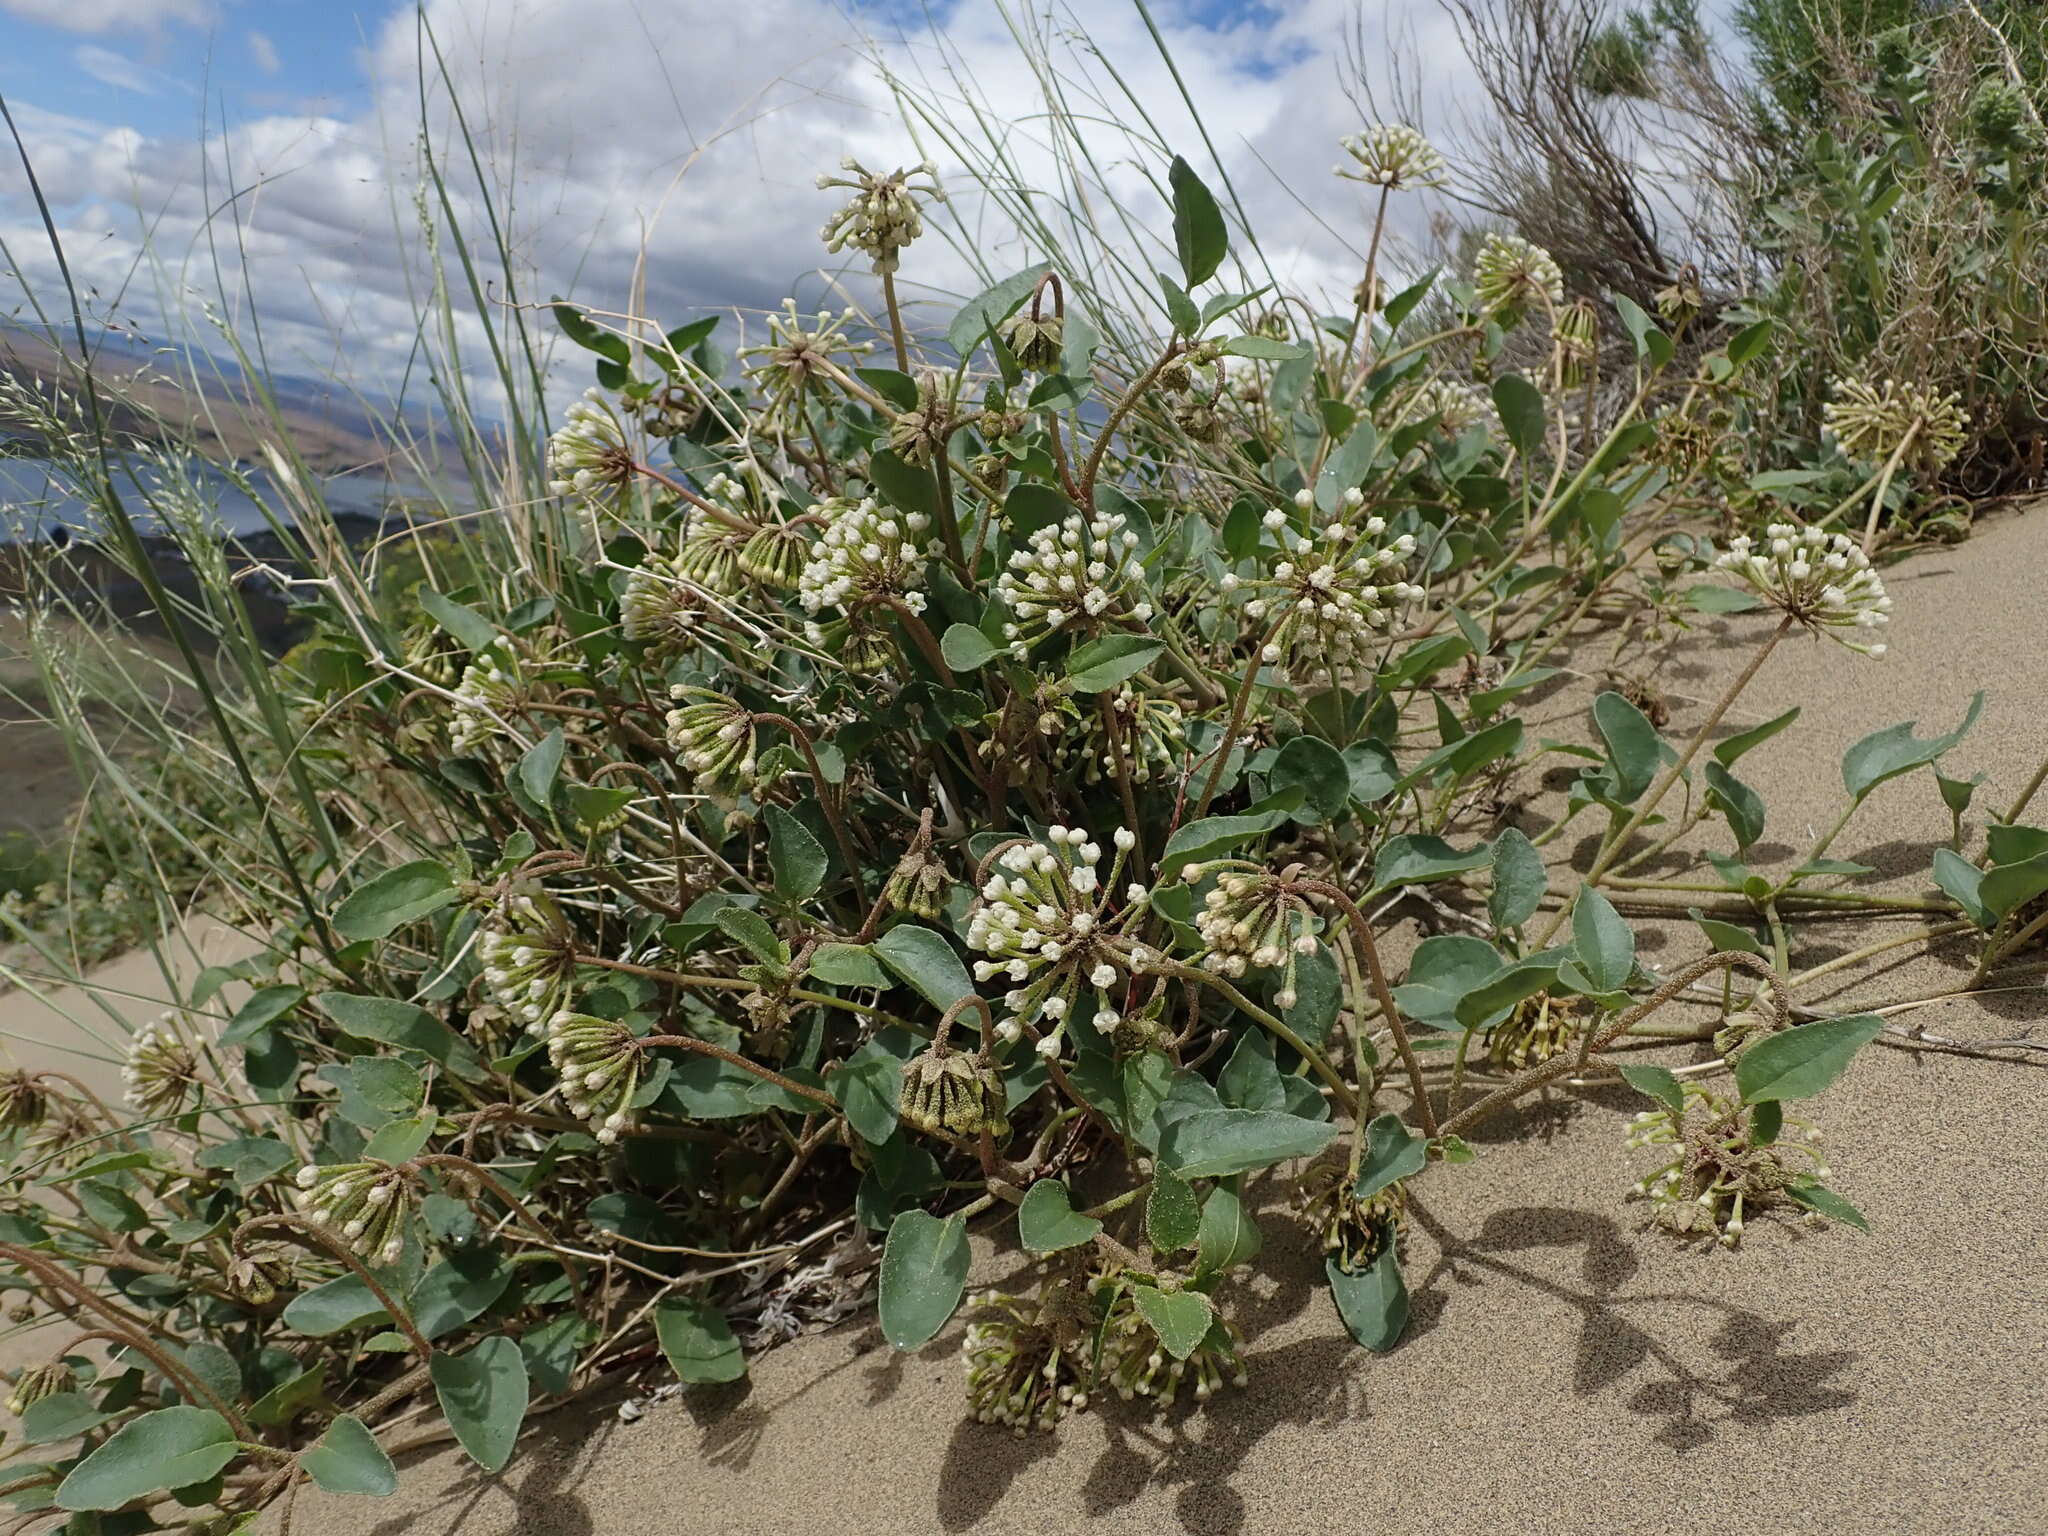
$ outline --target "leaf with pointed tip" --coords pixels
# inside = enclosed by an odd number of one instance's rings
[[[1167,1291],[1143,1284],[1133,1284],[1132,1293],[1137,1309],[1167,1352],[1176,1360],[1186,1360],[1200,1345],[1214,1323],[1213,1307],[1208,1296],[1197,1290]]]
[[[300,1454],[300,1466],[318,1487],[330,1493],[388,1497],[397,1491],[396,1471],[388,1455],[358,1418],[342,1413],[329,1426],[319,1441]]]
[[[1102,1229],[1102,1222],[1072,1209],[1070,1191],[1060,1180],[1047,1178],[1033,1183],[1020,1203],[1017,1216],[1019,1240],[1026,1250],[1040,1257],[1090,1242]]]
[[[1800,1025],[1769,1036],[1748,1048],[1736,1062],[1735,1081],[1744,1104],[1810,1098],[1820,1093],[1841,1075],[1856,1052],[1884,1030],[1884,1020],[1876,1014],[1859,1014]]]

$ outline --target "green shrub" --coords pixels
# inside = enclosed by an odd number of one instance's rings
[[[294,744],[276,769],[220,772],[258,799],[212,862],[263,944],[132,1041],[126,1108],[111,1112],[57,1073],[17,1073],[0,1090],[12,1155],[1,1245],[32,1316],[86,1317],[111,1354],[69,1348],[15,1386],[28,1442],[83,1431],[13,1495],[61,1510],[250,1508],[295,1483],[387,1493],[395,1479],[379,1433],[431,1401],[480,1466],[504,1465],[525,1415],[653,1346],[687,1384],[737,1378],[750,1349],[864,1307],[862,1249],[879,1241],[878,1321],[899,1350],[934,1338],[964,1302],[972,1220],[1031,1266],[973,1304],[964,1348],[972,1413],[1020,1432],[1119,1399],[1206,1398],[1258,1366],[1235,1298],[1278,1214],[1252,1180],[1302,1160],[1297,1213],[1350,1333],[1371,1351],[1396,1347],[1409,1313],[1399,1239],[1411,1183],[1459,1177],[1476,1126],[1564,1075],[1602,1072],[1663,1006],[1710,977],[1724,1085],[1633,1063],[1619,1070],[1652,1101],[1629,1135],[1657,1157],[1634,1190],[1672,1233],[1731,1248],[1772,1212],[1863,1225],[1786,1103],[1818,1094],[1883,1022],[1795,1014],[1797,923],[1869,908],[1828,847],[1878,783],[1936,762],[1962,738],[1889,730],[1849,749],[1843,817],[1785,874],[1749,867],[1767,812],[1738,761],[1793,717],[1707,744],[1755,670],[1796,629],[1876,657],[1889,602],[1860,545],[1821,525],[1863,509],[1862,490],[1800,528],[1753,494],[1722,512],[1759,532],[1708,545],[1687,431],[1748,389],[1767,324],[1672,381],[1673,337],[1631,308],[1626,410],[1597,425],[1578,412],[1593,361],[1546,252],[1503,238],[1448,275],[1307,326],[1240,274],[1246,247],[1191,166],[1171,162],[1172,262],[1154,309],[1121,307],[1046,265],[995,282],[936,335],[910,335],[888,283],[875,325],[786,311],[763,344],[724,351],[715,319],[664,327],[557,309],[599,379],[549,443],[549,499],[381,588],[341,562],[305,591],[313,639],[214,700],[230,736]],[[1625,616],[1636,645],[1710,612],[1769,616],[1752,662],[1683,742],[1618,690],[1599,694],[1585,744],[1539,741],[1524,716],[1584,623]],[[1945,871],[1963,897],[1893,905],[1983,916],[1985,971],[2041,926],[2020,914],[2039,849],[2009,825],[1989,867]],[[834,230],[887,276],[916,257],[924,182],[851,170]],[[1382,130],[1351,141],[1351,173],[1390,194],[1439,168],[1417,134]],[[1374,924],[1420,890],[1470,929],[1426,939],[1396,986]],[[1698,957],[1653,970],[1622,913],[1679,900],[1701,916]],[[1578,767],[1560,816],[1526,831],[1507,814],[1514,780],[1559,761]],[[1663,879],[1648,866],[1696,833],[1713,851]],[[1548,358],[1530,374],[1501,362],[1514,335]],[[1596,849],[1582,870],[1554,861],[1583,827]]]

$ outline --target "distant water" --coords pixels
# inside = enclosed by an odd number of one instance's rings
[[[60,527],[89,535],[100,531],[101,511],[73,495],[69,486],[52,473],[47,460],[0,455],[0,543],[39,538]],[[268,526],[259,503],[212,465],[194,461],[185,470],[199,487],[200,497],[222,530],[242,535]],[[381,519],[393,498],[424,495],[420,486],[368,471],[328,477],[323,484],[326,501],[333,511]],[[154,462],[136,455],[116,455],[116,486],[142,532],[162,529],[150,503],[161,484],[161,470]],[[276,517],[291,522],[290,502],[278,494],[274,480],[264,467],[248,467],[242,472]]]

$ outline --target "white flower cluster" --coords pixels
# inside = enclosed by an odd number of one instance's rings
[[[1297,532],[1284,509],[1267,511],[1263,525],[1276,536],[1281,556],[1268,575],[1247,582],[1227,572],[1220,583],[1226,592],[1248,586],[1256,595],[1244,606],[1247,617],[1273,623],[1260,658],[1265,665],[1287,665],[1334,678],[1342,668],[1369,661],[1379,633],[1389,625],[1398,606],[1422,597],[1422,588],[1389,573],[1412,557],[1416,546],[1413,535],[1404,534],[1381,544],[1387,523],[1378,515],[1330,524],[1313,537]],[[1364,504],[1361,492],[1346,491],[1341,517],[1355,517]],[[1304,490],[1295,495],[1297,510],[1312,511],[1312,493]]]
[[[643,1054],[630,1030],[623,1024],[562,1010],[550,1018],[545,1029],[550,1059],[561,1079],[561,1094],[571,1113],[590,1124],[598,1142],[611,1145],[632,1121],[632,1101],[640,1088]]]
[[[593,387],[567,408],[565,425],[550,437],[547,448],[550,493],[558,497],[578,497],[595,509],[611,506],[634,477],[635,462],[627,441],[624,425],[605,393]]]
[[[923,232],[918,198],[923,197],[944,202],[944,194],[935,180],[935,167],[928,162],[884,175],[869,172],[850,156],[840,162],[851,178],[820,175],[816,183],[821,190],[837,187],[852,188],[855,195],[822,229],[819,236],[833,253],[851,244],[871,257],[876,274],[894,273],[899,263],[901,251]],[[925,176],[926,185],[914,184],[913,177]]]
[[[1085,829],[1052,826],[1045,842],[1020,842],[1004,850],[983,887],[969,923],[967,945],[991,958],[974,963],[978,982],[1001,976],[1016,984],[1003,1000],[1011,1015],[996,1027],[1003,1039],[1017,1040],[1028,1023],[1052,1021],[1036,1045],[1040,1055],[1057,1056],[1065,1024],[1083,985],[1096,992],[1095,1026],[1106,1034],[1122,1021],[1108,994],[1123,978],[1143,972],[1150,959],[1146,951],[1120,943],[1122,930],[1144,913],[1151,897],[1146,886],[1133,882],[1120,893],[1116,889],[1136,837],[1127,829],[1118,829],[1113,838],[1115,850],[1107,878],[1098,872],[1104,850]]]
[[[1401,123],[1378,123],[1363,132],[1346,136],[1339,141],[1355,164],[1333,166],[1335,175],[1387,188],[1440,186],[1447,180],[1447,167],[1443,157],[1418,130]]]
[[[1077,511],[1057,524],[1040,527],[1012,557],[997,582],[997,594],[1014,618],[1003,627],[1014,658],[1022,661],[1033,643],[1066,626],[1088,626],[1122,608],[1140,624],[1151,620],[1153,606],[1142,598],[1142,566],[1135,554],[1139,541],[1121,514],[1086,515]]]
[[[871,497],[852,504],[819,503],[812,511],[826,520],[825,530],[798,581],[798,600],[806,614],[814,616],[830,607],[851,615],[889,598],[899,601],[913,613],[922,614],[927,602],[923,588],[925,553],[920,540],[929,523],[924,513],[901,514],[881,508]],[[811,639],[818,641],[818,625],[811,624]]]
[[[197,1051],[178,1028],[178,1014],[170,1011],[142,1026],[131,1038],[121,1071],[127,1101],[138,1110],[151,1115],[167,1115],[177,1113],[195,1099],[199,1088]]]
[[[300,1169],[295,1182],[303,1193],[299,1202],[301,1209],[339,1231],[367,1260],[380,1265],[394,1264],[401,1256],[413,1206],[411,1186],[405,1173],[385,1163],[365,1161],[324,1167],[308,1164]]]
[[[1856,638],[1861,633],[1887,625],[1892,602],[1857,542],[1843,534],[1779,523],[1768,526],[1760,546],[1746,534],[1730,540],[1730,548],[1715,559],[1716,567],[1740,577],[1771,604],[1816,631],[1826,631],[1851,650],[1878,658],[1886,653],[1885,644]]]
[[[677,562],[667,557],[649,553],[643,564],[629,573],[619,599],[621,633],[627,641],[664,650],[688,648],[700,639],[709,620],[710,602],[705,593],[678,569]]]
[[[450,725],[450,747],[456,754],[471,752],[489,741],[502,730],[498,717],[517,706],[524,694],[525,679],[510,640],[502,636],[488,648],[474,654],[454,690],[456,698]]]
[[[559,914],[530,895],[514,893],[489,916],[478,941],[478,958],[486,987],[505,1012],[529,1027],[536,1027],[563,1004],[573,970],[572,952]]]
[[[1896,453],[1910,466],[1928,472],[1939,470],[1953,460],[1966,444],[1969,415],[1962,407],[1960,392],[1942,393],[1914,382],[1885,379],[1880,386],[1861,379],[1834,380],[1833,398],[1823,406],[1823,424],[1847,456],[1869,462],[1884,461]]]
[[[1564,295],[1562,270],[1549,252],[1516,235],[1488,232],[1475,262],[1474,283],[1483,308],[1505,325],[1511,325],[1532,307],[1545,300],[1553,307],[1562,303]]]

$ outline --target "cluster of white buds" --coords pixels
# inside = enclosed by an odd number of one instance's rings
[[[196,1101],[201,1088],[198,1051],[179,1026],[179,1016],[175,1011],[164,1014],[137,1030],[130,1040],[121,1072],[127,1102],[147,1116],[174,1115]]]
[[[812,512],[825,520],[825,529],[797,584],[798,600],[806,614],[814,616],[829,608],[854,616],[875,605],[900,606],[921,615],[928,601],[923,587],[926,553],[920,541],[929,524],[924,513],[900,513],[880,507],[872,497],[855,502],[820,503]],[[821,638],[815,622],[809,626],[814,644]]]
[[[1835,380],[1832,400],[1823,406],[1823,423],[1848,457],[1880,463],[1898,455],[1902,463],[1925,472],[1940,470],[1953,460],[1965,444],[1968,419],[1958,392],[1940,393],[1917,383],[1886,379],[1880,387],[1859,379]]]
[[[1238,1334],[1226,1320],[1217,1316],[1203,1339],[1183,1361],[1167,1352],[1126,1287],[1118,1292],[1104,1325],[1099,1381],[1126,1403],[1140,1397],[1152,1399],[1159,1409],[1170,1407],[1185,1386],[1197,1401],[1205,1402],[1225,1385],[1243,1388],[1248,1382]]]
[[[1045,1024],[1036,1048],[1043,1056],[1055,1057],[1079,993],[1084,986],[1095,994],[1094,1025],[1106,1035],[1122,1020],[1111,991],[1145,968],[1145,952],[1123,943],[1123,931],[1142,917],[1150,902],[1149,888],[1136,882],[1117,889],[1136,835],[1120,827],[1112,839],[1115,849],[1107,878],[1098,871],[1105,851],[1085,829],[1052,826],[1045,842],[1017,842],[1002,850],[970,916],[967,945],[991,958],[974,963],[978,982],[1001,976],[1015,984],[1002,1000],[1010,1015],[997,1025],[997,1034],[1014,1042],[1028,1025]]]
[[[1488,232],[1475,262],[1474,283],[1483,310],[1504,326],[1513,326],[1532,308],[1546,305],[1553,308],[1563,302],[1563,273],[1550,253],[1517,235]]]
[[[1774,1139],[1757,1142],[1748,1109],[1737,1101],[1690,1082],[1682,1084],[1682,1113],[1663,1106],[1634,1115],[1624,1141],[1629,1149],[1653,1149],[1669,1159],[1632,1186],[1631,1195],[1649,1200],[1658,1224],[1682,1237],[1714,1237],[1722,1247],[1736,1247],[1745,1229],[1745,1212],[1782,1201],[1784,1188],[1796,1177],[1828,1178],[1830,1171],[1817,1145],[1821,1135],[1810,1123],[1785,1116]],[[1811,1167],[1798,1171],[1786,1164],[1787,1156],[1804,1157]]]
[[[694,506],[686,511],[686,528],[673,564],[676,572],[711,593],[728,597],[740,591],[745,575],[740,558],[757,531],[752,496],[746,484],[721,471],[704,486],[704,499],[729,514],[723,519]]]
[[[502,717],[519,708],[526,698],[527,686],[520,660],[510,638],[501,636],[485,649],[474,654],[453,691],[456,696],[450,723],[450,748],[458,754],[476,750],[503,732]]]
[[[793,429],[803,427],[807,400],[829,394],[836,376],[844,372],[844,366],[873,351],[874,342],[854,340],[846,331],[860,313],[850,306],[835,314],[821,310],[808,327],[792,299],[785,299],[782,313],[768,315],[770,342],[738,351],[746,373],[763,394],[762,417]]]
[[[1185,769],[1190,761],[1186,714],[1178,703],[1150,688],[1133,688],[1128,682],[1106,697],[1108,721],[1101,707],[1083,716],[1081,731],[1062,737],[1055,750],[1055,764],[1063,768],[1076,755],[1082,781],[1092,785],[1114,776],[1120,765],[1134,785],[1169,780]]]
[[[1887,624],[1892,602],[1859,545],[1846,535],[1781,523],[1769,525],[1760,545],[1748,535],[1736,536],[1714,565],[1741,578],[1771,604],[1817,632],[1828,633],[1850,649],[1874,657],[1885,655],[1886,645],[1857,637]]]
[[[1013,555],[997,581],[997,595],[1013,616],[1003,629],[1014,659],[1022,661],[1033,643],[1056,631],[1095,628],[1110,618],[1126,615],[1142,624],[1150,621],[1154,608],[1143,596],[1143,567],[1136,554],[1139,539],[1122,514],[1074,512],[1060,522],[1039,527]]]
[[[567,408],[564,425],[551,436],[546,449],[551,495],[580,499],[593,513],[615,507],[636,476],[636,460],[628,442],[625,425],[607,396],[594,387]]]
[[[627,577],[619,601],[621,633],[628,642],[646,645],[661,653],[687,650],[699,642],[708,624],[711,606],[708,594],[680,570],[675,559],[650,553]]]
[[[632,1101],[642,1082],[643,1053],[633,1033],[624,1024],[563,1010],[550,1017],[545,1029],[549,1057],[561,1081],[561,1096],[572,1114],[590,1124],[599,1143],[613,1144],[632,1121]]]
[[[1493,405],[1480,391],[1460,381],[1435,376],[1416,387],[1400,404],[1400,424],[1435,418],[1441,431],[1456,437],[1472,426],[1490,422],[1493,416]]]
[[[738,792],[752,779],[757,765],[755,714],[736,699],[705,689],[676,685],[669,691],[676,706],[666,714],[666,737],[679,762],[705,792]]]
[[[1028,1298],[990,1290],[973,1299],[976,1314],[968,1324],[962,1346],[969,1406],[977,1423],[1008,1427],[1020,1438],[1030,1431],[1050,1432],[1068,1411],[1081,1412],[1088,1408],[1086,1330],[1078,1318],[1068,1325],[1053,1305],[1060,1291],[1050,1286],[1044,1298]]]
[[[1295,1006],[1298,959],[1315,952],[1317,920],[1307,900],[1287,881],[1248,861],[1228,860],[1185,867],[1182,878],[1192,883],[1210,873],[1219,875],[1194,921],[1207,949],[1200,962],[1204,969],[1231,979],[1242,978],[1249,969],[1283,969],[1282,986],[1273,999],[1282,1012]]]
[[[477,950],[483,980],[492,997],[507,1014],[534,1029],[566,1002],[575,964],[570,932],[557,905],[548,896],[514,892],[490,912],[483,923]]]
[[[1352,158],[1352,165],[1337,164],[1332,171],[1338,176],[1390,189],[1441,186],[1447,179],[1448,169],[1444,158],[1416,128],[1400,123],[1377,123],[1360,133],[1345,136],[1338,142]]]
[[[1380,632],[1391,623],[1399,606],[1422,597],[1423,589],[1391,573],[1411,558],[1417,544],[1410,533],[1380,543],[1388,525],[1377,515],[1361,517],[1363,495],[1355,488],[1346,492],[1338,519],[1311,536],[1299,532],[1286,511],[1272,508],[1262,520],[1276,539],[1280,556],[1268,574],[1247,581],[1227,572],[1220,583],[1226,593],[1247,587],[1255,594],[1243,609],[1249,619],[1271,622],[1260,659],[1267,666],[1283,665],[1333,679],[1346,667],[1370,662]],[[1294,497],[1297,511],[1312,514],[1313,495],[1304,489]]]
[[[402,1254],[405,1236],[416,1202],[416,1192],[406,1169],[381,1162],[362,1161],[324,1167],[308,1163],[297,1174],[301,1209],[338,1230],[365,1259],[380,1265],[394,1264]]]
[[[899,264],[900,252],[923,233],[919,198],[944,201],[944,194],[935,179],[936,169],[930,162],[884,174],[870,173],[850,156],[840,162],[848,176],[819,175],[816,183],[821,190],[837,187],[851,188],[855,195],[820,231],[828,251],[837,252],[850,244],[870,257],[876,274],[894,273]],[[923,185],[914,179],[923,176]]]

